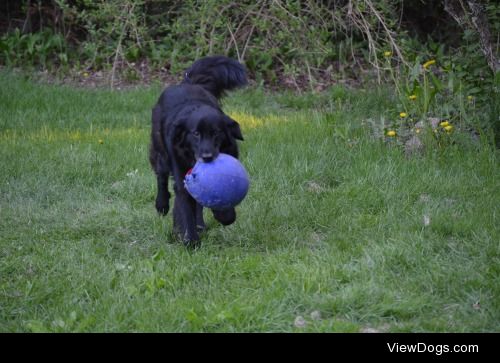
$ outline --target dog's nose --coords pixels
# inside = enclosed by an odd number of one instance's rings
[[[203,161],[208,162],[213,160],[213,154],[211,153],[202,153],[201,158],[202,156]]]

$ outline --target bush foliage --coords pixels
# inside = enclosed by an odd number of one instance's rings
[[[365,0],[332,0],[328,1],[268,0],[253,1],[215,0],[198,1],[154,0],[56,0],[20,1],[7,0],[0,10],[5,13],[7,21],[1,24],[1,61],[5,64],[24,65],[28,64],[41,67],[56,66],[68,63],[91,69],[116,66],[126,67],[141,60],[148,60],[154,70],[163,67],[178,72],[198,57],[209,54],[226,54],[244,61],[254,77],[272,81],[277,75],[286,74],[296,78],[306,77],[308,82],[319,81],[334,71],[342,76],[357,74],[369,64],[380,68],[383,51],[390,50],[403,62],[424,52],[444,51],[448,54],[466,49],[470,55],[481,54],[477,51],[477,35],[460,29],[459,25],[447,14],[441,1]],[[499,35],[500,6],[486,0],[482,7],[489,20],[492,35]],[[29,44],[36,44],[39,57],[32,57]]]
[[[434,103],[449,105],[450,114],[460,112],[460,99],[474,97],[475,109],[481,109],[482,123],[493,125],[493,129],[500,130],[498,115],[499,93],[498,59],[500,32],[500,4],[489,0],[382,0],[334,0],[324,1],[274,0],[244,1],[224,0],[97,0],[6,0],[0,7],[6,21],[0,23],[0,63],[12,67],[28,67],[63,72],[68,70],[84,72],[106,71],[112,88],[117,77],[129,80],[142,80],[145,73],[178,75],[194,60],[204,55],[225,54],[244,62],[252,79],[258,83],[296,89],[320,90],[340,80],[362,81],[371,80],[394,82],[400,98],[398,108],[406,111],[418,104],[420,119],[430,115]],[[422,64],[433,59],[436,65],[422,84]],[[407,98],[413,94],[419,95],[418,102],[409,103]],[[485,54],[489,44],[490,58]]]

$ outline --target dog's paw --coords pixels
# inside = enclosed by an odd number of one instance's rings
[[[188,248],[195,249],[201,246],[201,244],[199,236],[197,232],[189,233],[187,231],[183,234],[182,239],[182,241],[184,245]]]
[[[183,242],[186,248],[193,249],[193,250],[198,248],[201,247],[201,243],[200,240],[184,240]]]
[[[157,212],[161,215],[167,215],[167,214],[169,210],[169,203],[164,201],[160,200],[157,199],[155,205]]]

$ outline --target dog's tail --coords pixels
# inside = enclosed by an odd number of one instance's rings
[[[244,66],[235,60],[224,56],[211,56],[197,60],[185,73],[184,83],[195,84],[201,86],[212,94],[217,98],[223,97],[225,91],[246,85],[247,83],[246,72]]]

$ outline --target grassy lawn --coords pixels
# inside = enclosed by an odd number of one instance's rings
[[[368,328],[392,332],[422,332],[500,331],[500,172],[497,152],[488,145],[453,146],[409,159],[398,149],[373,138],[363,120],[379,117],[392,105],[388,94],[372,90],[352,91],[339,87],[321,95],[270,94],[256,89],[237,92],[225,100],[225,110],[242,125],[245,140],[241,145],[242,160],[251,177],[251,192],[237,209],[238,221],[225,229],[206,213],[208,231],[202,235],[202,248],[191,252],[171,236],[172,217],[160,218],[154,208],[155,179],[147,160],[151,108],[162,89],[158,86],[140,90],[119,91],[95,90],[36,84],[16,76],[0,72],[0,332],[49,331],[144,331],[273,332],[282,331],[357,332]]]

